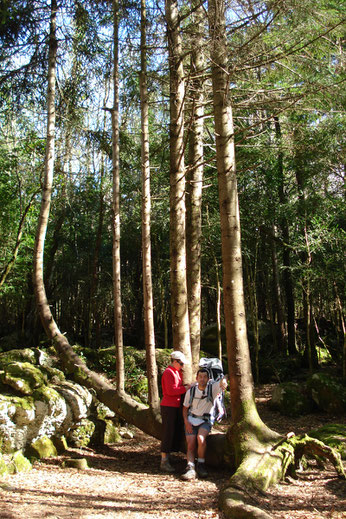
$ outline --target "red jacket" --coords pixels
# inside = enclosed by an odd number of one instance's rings
[[[185,393],[186,389],[183,384],[182,375],[181,371],[178,370],[172,366],[168,366],[165,370],[162,376],[161,381],[162,389],[163,393],[163,397],[161,401],[161,406],[176,407],[180,407],[181,395]]]

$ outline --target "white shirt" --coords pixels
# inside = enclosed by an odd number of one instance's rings
[[[196,385],[195,394],[192,402],[190,412],[197,416],[188,415],[188,421],[193,425],[197,426],[201,424],[205,421],[202,416],[205,414],[212,414],[214,410],[214,403],[210,401],[207,397],[208,395],[208,391],[207,387],[202,391],[199,389],[197,383]],[[214,401],[220,391],[220,381],[212,382],[212,397]],[[190,407],[190,397],[191,387],[185,394],[184,402],[184,406],[188,408]]]

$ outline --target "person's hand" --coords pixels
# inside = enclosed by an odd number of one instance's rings
[[[220,383],[220,387],[223,391],[224,390],[227,388],[228,383],[226,378],[222,378],[224,379],[221,379]]]
[[[193,433],[193,429],[192,424],[188,421],[186,421],[185,424],[185,430],[187,434],[191,434]]]

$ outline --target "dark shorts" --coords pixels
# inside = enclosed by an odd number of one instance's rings
[[[210,422],[208,421],[204,421],[204,422],[197,426],[196,425],[192,425],[193,430],[192,433],[187,433],[185,428],[185,432],[186,436],[197,436],[199,429],[203,429],[207,430],[208,433],[210,433],[212,426]]]

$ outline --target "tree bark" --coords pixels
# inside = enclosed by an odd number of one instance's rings
[[[113,183],[113,218],[112,222],[113,238],[113,286],[114,308],[115,343],[116,349],[116,371],[117,389],[120,393],[124,392],[125,382],[124,363],[123,340],[122,322],[121,279],[120,240],[120,182],[119,159],[119,59],[119,46],[118,42],[119,20],[119,4],[118,0],[113,0],[114,51],[113,74],[114,103],[112,111],[112,161]]]
[[[187,278],[190,336],[193,372],[196,372],[199,364],[201,316],[201,248],[202,226],[202,205],[203,165],[204,155],[203,150],[204,110],[204,77],[205,59],[203,50],[204,10],[199,0],[192,0],[191,7],[193,11],[192,17],[191,54],[190,86],[189,91],[192,99],[191,116],[192,120],[189,126],[189,146],[187,176],[187,215],[186,238],[187,266]]]
[[[282,235],[283,247],[282,253],[283,255],[283,284],[285,293],[287,313],[287,346],[289,355],[294,355],[297,353],[296,344],[295,321],[295,305],[293,285],[291,270],[290,247],[290,241],[289,228],[286,216],[282,214],[280,221],[280,226]],[[286,198],[284,190],[284,179],[283,158],[283,154],[281,150],[281,143],[282,139],[281,126],[278,117],[274,117],[276,136],[279,148],[278,157],[278,165],[279,185],[278,192],[280,204],[283,205],[286,203]]]
[[[184,369],[184,379],[186,383],[192,380],[192,372],[187,290],[186,267],[186,230],[185,183],[186,185],[184,158],[184,120],[185,86],[183,63],[183,57],[177,0],[166,0],[166,13],[170,78],[170,262],[172,323],[173,341],[173,348],[182,351],[189,362]]]
[[[242,517],[231,511],[235,500],[228,495],[234,491],[234,487],[248,488],[252,483],[262,486],[274,482],[281,469],[281,461],[278,457],[273,461],[269,453],[265,463],[270,462],[264,479],[255,467],[262,467],[263,453],[270,450],[274,442],[281,438],[278,434],[268,428],[261,420],[256,409],[246,326],[242,273],[241,240],[236,176],[232,108],[228,87],[230,82],[227,59],[228,54],[226,38],[224,4],[222,0],[209,0],[208,12],[211,47],[213,101],[215,128],[222,248],[224,306],[230,386],[232,421],[227,433],[228,445],[232,445],[236,471],[229,481],[229,487],[221,492],[220,501],[223,508],[230,517]]]
[[[141,162],[142,176],[142,246],[143,280],[144,319],[146,358],[147,371],[149,403],[152,409],[158,412],[160,407],[158,388],[158,380],[155,350],[154,316],[153,307],[151,249],[151,201],[150,178],[149,143],[149,114],[147,81],[146,48],[146,4],[145,0],[141,0],[141,62],[140,85],[141,111]]]
[[[278,347],[279,351],[286,353],[287,348],[285,342],[285,327],[283,311],[282,306],[281,289],[280,284],[278,262],[276,246],[276,229],[273,224],[270,230],[271,236],[270,244],[272,261],[273,279],[273,285],[274,299],[277,319],[277,323],[278,333],[276,333],[276,326],[274,329],[275,337],[275,341]]]

